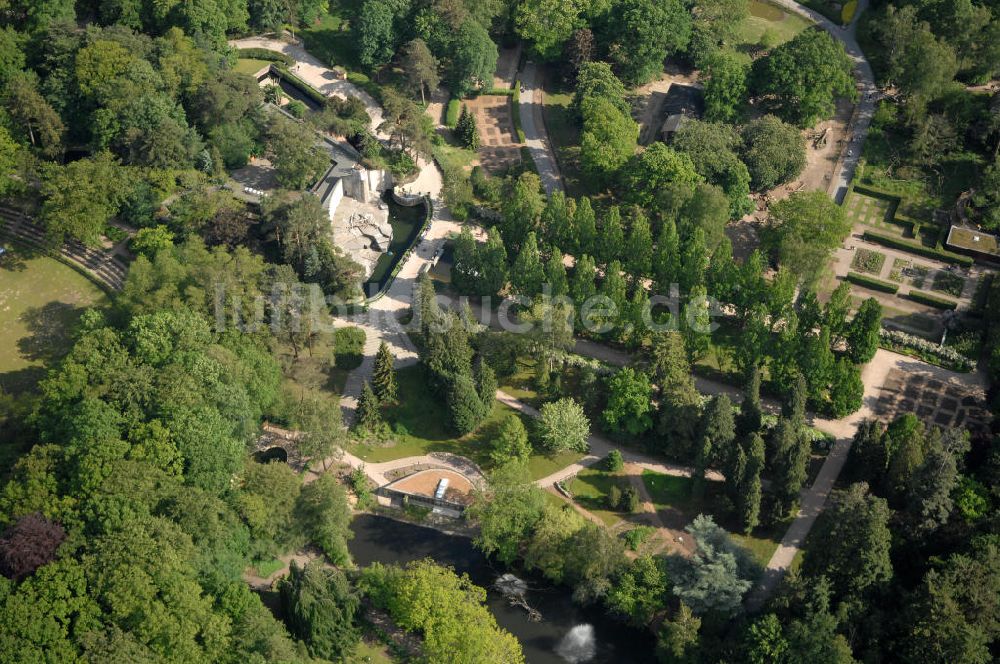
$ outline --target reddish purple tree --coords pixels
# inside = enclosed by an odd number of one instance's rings
[[[41,514],[33,513],[22,517],[12,526],[7,529],[0,538],[0,574],[15,581],[31,574],[40,567],[52,561],[60,544],[66,539],[66,533],[60,524],[45,519]]]

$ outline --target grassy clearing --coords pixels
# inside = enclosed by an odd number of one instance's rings
[[[53,258],[41,256],[31,257],[25,255],[18,249],[9,249],[9,253],[0,260],[0,361],[0,389],[13,394],[31,390],[44,375],[45,367],[59,360],[70,347],[72,328],[86,307],[106,305],[107,299],[102,290],[77,271]]]
[[[349,656],[347,660],[349,664],[391,664],[394,660],[390,655],[387,648],[384,644],[362,640],[356,646],[353,653]]]
[[[565,184],[567,196],[578,197],[585,195],[592,196],[598,193],[590,181],[582,172],[580,166],[580,130],[575,112],[572,107],[573,97],[573,90],[562,89],[549,79],[555,76],[550,74],[546,79],[543,103],[543,120],[552,146],[556,154],[560,170]]]
[[[300,349],[297,359],[292,348],[289,344],[279,345],[275,351],[281,364],[287,385],[301,391],[325,393],[331,397],[339,396],[343,391],[348,369],[338,364],[335,358],[335,343],[333,334],[320,334],[312,344],[312,348]]]
[[[769,528],[758,527],[751,535],[740,534],[735,531],[735,526],[728,514],[723,513],[719,506],[723,488],[721,482],[706,482],[705,496],[700,499],[693,498],[691,494],[693,480],[688,477],[679,477],[645,470],[642,477],[657,509],[669,512],[671,517],[679,517],[685,522],[689,522],[702,513],[711,515],[717,523],[728,530],[736,543],[750,551],[756,561],[764,567],[777,548],[787,523],[779,523]]]
[[[254,59],[240,58],[236,62],[235,66],[233,68],[236,72],[248,75],[253,75],[261,69],[273,63],[264,60]]]
[[[736,37],[738,42],[745,45],[756,45],[764,41],[770,46],[776,46],[785,43],[810,26],[811,22],[799,15],[787,12],[772,4],[758,0],[751,0],[750,5],[750,14],[738,28]]]
[[[260,561],[254,561],[252,566],[257,575],[262,578],[267,578],[285,566],[285,564],[280,560],[275,558],[270,560]]]
[[[476,159],[476,152],[471,150],[454,145],[443,143],[438,145],[433,145],[432,152],[434,157],[444,171],[454,170],[471,171],[472,162]]]
[[[337,3],[330,3],[334,12],[325,14],[313,25],[298,31],[297,36],[302,39],[307,51],[318,58],[328,66],[337,65],[350,69],[361,69],[357,60],[356,41],[356,34],[352,34],[350,23],[346,17],[349,7],[355,4],[354,0],[344,0]]]
[[[529,429],[532,423],[530,418],[499,402],[495,402],[492,413],[477,430],[464,436],[455,436],[448,425],[448,415],[439,397],[427,390],[420,366],[403,368],[397,372],[399,387],[400,403],[385,408],[385,419],[393,430],[394,445],[377,445],[355,443],[348,446],[349,451],[365,461],[376,463],[412,456],[418,456],[436,452],[445,452],[466,456],[484,468],[491,466],[489,454],[493,438],[502,419],[511,414],[518,415]],[[578,460],[582,455],[578,453],[563,453],[555,455],[534,454],[529,461],[528,468],[533,479],[541,478]]]
[[[594,468],[587,468],[579,473],[569,484],[567,488],[579,505],[596,516],[610,528],[616,525],[624,519],[620,513],[610,510],[608,506],[608,494],[612,486],[617,485],[621,490],[629,485],[626,477],[619,473],[614,473]]]

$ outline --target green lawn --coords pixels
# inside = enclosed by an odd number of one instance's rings
[[[240,58],[237,61],[233,69],[237,72],[249,75],[253,75],[261,69],[272,63],[268,61],[256,59]]]
[[[33,389],[38,380],[44,375],[45,367],[60,359],[70,347],[72,327],[84,309],[92,305],[102,306],[108,303],[104,292],[82,274],[53,258],[27,255],[17,248],[7,245],[9,253],[0,260],[0,362],[0,389],[14,393]]]
[[[403,368],[397,372],[399,387],[400,403],[386,408],[385,419],[393,430],[395,444],[384,446],[356,443],[348,446],[348,450],[363,460],[375,463],[436,452],[448,452],[468,457],[485,469],[490,466],[490,443],[501,420],[509,414],[516,413],[530,430],[531,419],[496,401],[491,415],[475,432],[457,438],[449,428],[447,414],[439,396],[427,390],[420,366]],[[528,466],[533,479],[543,477],[578,460],[583,455],[571,452],[554,455],[535,454],[530,458]]]
[[[580,131],[577,118],[572,106],[573,90],[560,89],[552,80],[557,76],[551,72],[546,78],[543,105],[543,121],[553,148],[556,153],[560,169],[566,188],[567,196],[576,197],[598,193],[581,171],[580,166]]]
[[[472,162],[476,157],[475,151],[470,150],[454,145],[443,143],[432,147],[433,156],[437,160],[443,171],[456,170],[467,172],[471,170],[470,166]]]
[[[713,516],[716,522],[728,530],[736,543],[749,550],[758,563],[765,566],[777,548],[786,527],[788,523],[780,523],[770,528],[759,527],[749,536],[734,532],[734,525],[726,515],[717,514],[716,501],[712,498],[722,492],[722,482],[706,482],[705,498],[696,499],[691,496],[692,479],[687,477],[678,477],[645,470],[642,477],[657,509],[677,510],[688,523],[699,514],[704,513]]]
[[[331,3],[331,8],[337,7],[335,13],[326,13],[313,25],[299,30],[296,35],[303,40],[306,50],[328,66],[337,65],[350,69],[358,69],[356,45],[356,34],[351,31],[349,21],[340,15],[340,11],[347,9],[347,5],[354,4],[351,0],[344,0],[338,3]]]
[[[349,656],[347,660],[349,664],[391,664],[394,660],[389,654],[387,647],[381,643],[369,642],[362,640],[357,645],[354,650],[353,654]]]
[[[607,503],[607,497],[611,487],[616,484],[622,489],[629,485],[628,479],[622,475],[594,468],[583,469],[566,487],[580,506],[592,513],[608,526],[612,527],[622,521],[622,515],[609,509]]]
[[[739,27],[737,34],[737,38],[740,43],[748,45],[759,44],[766,33],[771,45],[776,46],[788,41],[811,25],[810,21],[796,14],[789,13],[774,5],[758,0],[750,0],[750,14]]]

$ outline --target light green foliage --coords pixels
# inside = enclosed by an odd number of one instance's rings
[[[121,167],[109,153],[103,152],[89,158],[79,160],[64,166],[50,165],[40,191],[44,200],[41,212],[41,218],[49,235],[55,240],[74,239],[93,245],[98,243],[105,225],[117,211],[125,193],[121,176]]]
[[[525,460],[531,455],[532,449],[528,439],[528,433],[520,417],[512,413],[505,416],[498,425],[492,444],[490,456],[495,464],[501,465],[513,460]]]
[[[639,435],[652,427],[652,390],[649,378],[646,374],[636,371],[630,367],[625,367],[609,379],[608,384],[609,398],[603,414],[604,423],[613,430],[627,432],[632,435]]]
[[[627,194],[628,200],[646,209],[651,209],[659,205],[671,205],[679,196],[681,201],[685,201],[698,183],[703,181],[690,157],[671,148],[660,142],[656,142],[637,155],[633,157],[623,171],[621,179],[621,190]]]
[[[464,664],[492,664],[496,662],[523,664],[524,660],[520,645],[514,636],[498,627],[494,618],[485,606],[486,590],[472,583],[466,575],[458,576],[451,570],[427,559],[411,563],[404,568],[385,567],[377,563],[365,569],[360,580],[361,586],[377,606],[387,611],[402,629],[422,633],[424,655],[431,661],[446,661]]]
[[[786,199],[774,204],[771,209],[779,255],[782,264],[809,282],[816,279],[825,267],[832,251],[841,244],[845,236],[850,232],[851,222],[844,214],[843,209],[830,199],[825,192],[812,192],[794,193]]]
[[[605,601],[611,611],[638,627],[646,626],[663,607],[669,584],[665,565],[662,558],[655,558],[648,556],[643,556],[634,560],[618,577],[614,586],[609,592]]]
[[[351,511],[344,488],[332,474],[323,473],[314,481],[303,486],[296,502],[294,510],[295,521],[308,541],[316,544],[333,564],[342,566],[350,562],[350,556],[347,549],[347,540],[354,536],[350,529]],[[270,465],[284,465],[274,463]]]
[[[737,119],[747,99],[748,91],[748,80],[750,69],[750,59],[731,50],[722,49],[708,56],[703,72],[705,91],[705,115],[708,120],[714,122],[730,122]]]
[[[539,436],[542,447],[551,452],[570,450],[581,452],[586,452],[589,447],[588,438],[590,434],[590,423],[580,404],[570,397],[565,397],[555,401],[544,404],[540,410],[539,427]]]
[[[544,493],[530,482],[524,465],[517,462],[501,465],[490,473],[488,486],[485,490],[477,491],[473,505],[468,510],[469,517],[480,525],[480,531],[475,540],[476,546],[488,555],[495,555],[498,560],[509,563],[516,559],[521,542],[528,537],[541,515],[546,502]]]
[[[153,227],[139,229],[132,240],[130,246],[133,252],[146,256],[147,258],[154,257],[159,251],[173,247],[174,234],[164,225],[158,225]]]
[[[672,145],[674,149],[689,156],[697,173],[711,183],[722,187],[730,201],[730,217],[738,218],[752,211],[753,205],[749,197],[750,175],[745,164],[738,157],[736,151],[740,142],[737,133],[728,125],[692,120],[688,120],[681,125],[674,138]],[[714,234],[714,241],[709,245],[714,248],[722,234],[720,230]]]
[[[579,27],[581,10],[585,9],[585,4],[579,0],[527,0],[518,4],[514,12],[514,22],[518,35],[523,39],[529,41],[534,52],[543,59],[550,60],[562,54],[564,44],[571,36],[575,28]]]
[[[613,102],[602,98],[585,100],[582,105],[583,129],[581,136],[581,163],[585,171],[600,182],[608,182],[629,159],[636,149],[639,127],[631,116],[618,110]]]

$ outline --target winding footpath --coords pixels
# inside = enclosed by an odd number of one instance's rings
[[[364,382],[370,378],[378,345],[385,340],[397,359],[397,367],[417,362],[416,351],[399,319],[410,307],[420,271],[437,257],[449,235],[462,228],[448,213],[440,197],[442,184],[440,172],[433,163],[420,162],[420,176],[410,189],[427,193],[435,204],[431,224],[383,297],[375,300],[363,315],[335,317],[335,325],[356,325],[367,332],[362,365],[348,376],[342,404],[349,422]],[[847,458],[858,422],[871,415],[872,406],[889,370],[898,364],[900,356],[880,350],[861,376],[865,385],[864,408],[847,419],[833,420],[813,419],[813,425],[837,438],[814,483],[800,493],[800,509],[767,566],[763,578],[747,600],[749,609],[759,608],[784,576],[822,509]],[[868,0],[860,0],[853,22],[845,29],[791,0],[771,0],[780,6],[811,19],[843,44],[856,66],[860,95],[852,123],[853,135],[836,167],[829,191],[838,202],[842,201],[853,176],[874,109],[876,91],[872,70],[856,40],[857,19],[868,7]],[[527,145],[547,194],[564,189],[542,116],[538,67],[531,63],[523,69],[519,111]],[[297,61],[292,71],[325,94],[359,97],[365,104],[376,130],[382,121],[382,110],[370,96],[349,82],[335,79],[335,74],[297,44],[265,38],[251,38],[229,42],[239,48],[265,48],[286,53]],[[432,455],[400,459],[378,464],[367,464],[347,452],[339,459],[354,468],[362,468],[379,485],[387,484],[386,472],[419,464],[438,465],[470,473],[470,460],[448,455]],[[590,436],[590,452],[575,463],[536,481],[541,487],[549,487],[600,461],[616,446],[599,435]],[[690,477],[691,469],[662,462],[633,451],[622,450],[626,462],[661,473]],[[633,360],[628,354],[581,340],[575,351],[620,366]],[[538,410],[499,390],[496,398],[508,406],[536,418]],[[704,394],[738,394],[729,386],[698,378],[697,386]],[[722,476],[712,471],[708,477],[722,480]],[[483,477],[477,467],[472,477]]]

